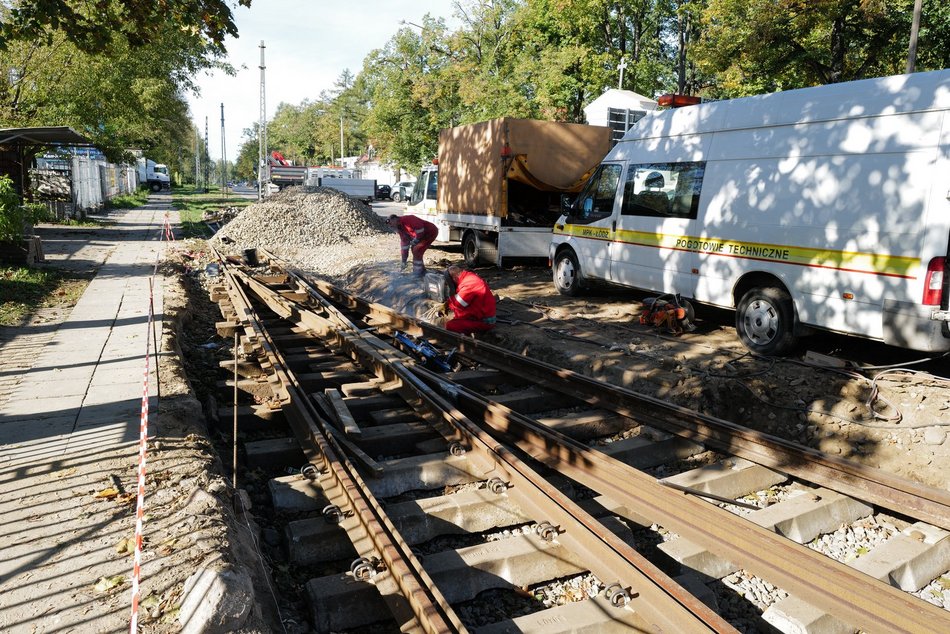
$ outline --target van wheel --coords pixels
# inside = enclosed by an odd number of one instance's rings
[[[582,289],[582,281],[579,264],[575,255],[572,250],[564,250],[556,255],[552,268],[554,284],[560,294],[570,296],[576,296],[580,294]]]
[[[393,192],[391,196],[391,200],[396,203],[401,202],[402,198],[399,192]]]
[[[469,231],[464,234],[462,242],[462,252],[464,260],[466,266],[473,267],[479,263],[479,246],[477,236],[471,231]]]
[[[741,342],[754,353],[769,356],[777,356],[789,353],[795,345],[793,330],[793,307],[791,297],[785,290],[773,287],[752,289],[744,294],[738,305],[736,312],[736,329]]]

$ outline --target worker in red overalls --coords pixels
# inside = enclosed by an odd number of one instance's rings
[[[463,270],[453,265],[448,268],[447,272],[453,281],[455,286],[454,292],[450,295],[446,305],[453,313],[453,318],[445,323],[445,328],[451,331],[463,334],[468,334],[487,331],[493,328],[496,322],[496,299],[486,282],[473,272]]]
[[[388,218],[388,225],[398,232],[401,242],[401,260],[404,267],[411,251],[413,257],[412,270],[414,275],[423,276],[426,271],[423,258],[425,250],[430,246],[437,236],[438,230],[434,224],[412,215],[398,216],[394,214]]]

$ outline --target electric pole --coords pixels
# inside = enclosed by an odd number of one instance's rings
[[[196,125],[195,128],[195,186],[196,192],[199,188],[200,174],[200,146],[199,131]]]
[[[265,183],[269,182],[269,173],[267,155],[267,125],[265,91],[265,45],[263,40],[259,44],[260,50],[260,102],[259,125],[259,145],[258,192],[258,200],[263,199],[263,191]]]
[[[221,114],[221,184],[222,192],[227,193],[227,168],[225,130],[224,105],[223,103],[220,104]]]
[[[209,183],[210,153],[209,154],[208,159],[205,164],[204,174],[204,178],[203,182],[206,189]],[[206,115],[205,119],[205,123],[204,146],[206,152],[209,148],[208,118]]]

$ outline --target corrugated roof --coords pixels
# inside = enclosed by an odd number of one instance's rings
[[[68,126],[53,126],[48,127],[13,128],[0,129],[0,146],[5,145],[29,144],[34,145],[61,145],[88,146],[94,144],[91,140],[80,134]]]

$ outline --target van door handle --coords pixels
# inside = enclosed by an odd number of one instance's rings
[[[612,222],[611,229],[612,233],[615,233],[616,231],[616,227],[617,223],[616,220],[613,220]]]

